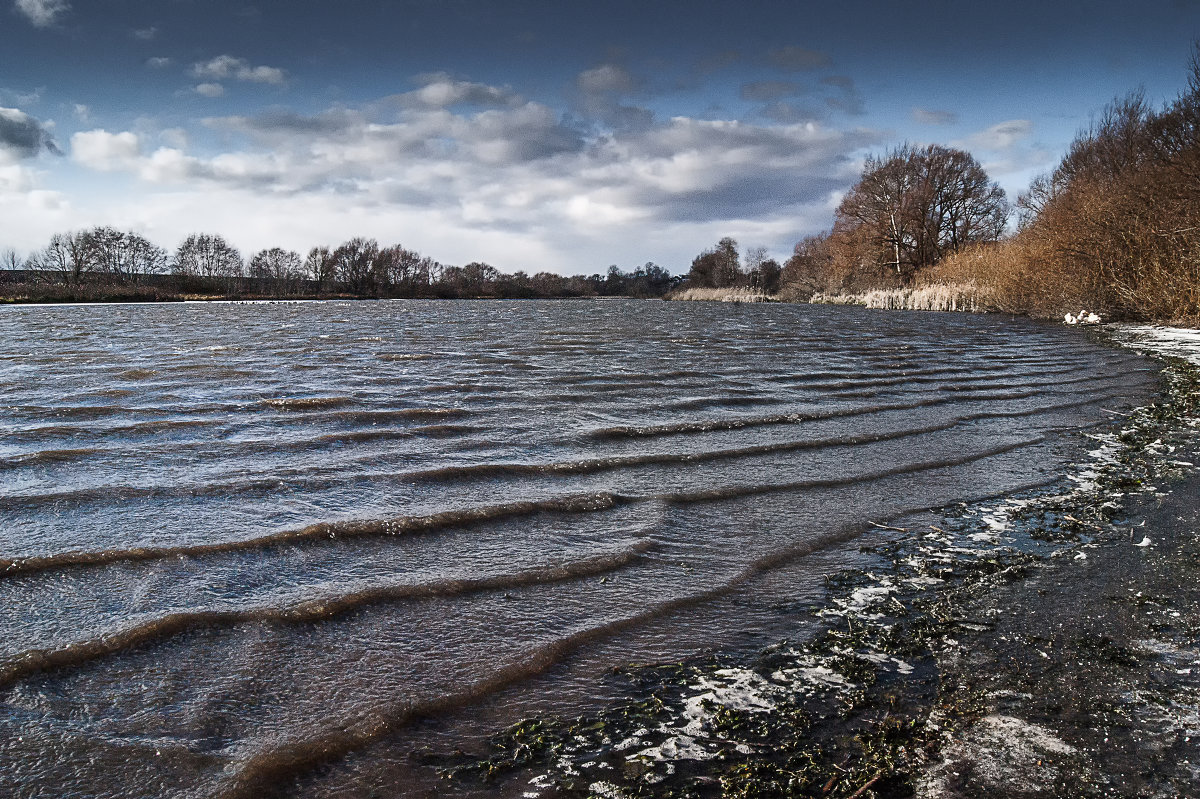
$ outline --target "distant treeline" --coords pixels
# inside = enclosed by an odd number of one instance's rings
[[[530,275],[524,272],[504,273],[487,264],[475,262],[462,266],[446,265],[401,246],[381,247],[374,239],[354,238],[336,247],[315,247],[303,258],[296,252],[278,248],[263,249],[247,260],[220,235],[192,234],[172,254],[134,232],[99,227],[88,230],[54,235],[46,247],[23,259],[10,249],[0,258],[0,298],[16,301],[160,301],[193,297],[253,298],[257,297],[468,298],[557,298],[610,296],[662,297],[681,281],[652,262],[628,272],[613,265],[605,273],[588,276],[564,276],[546,272]]]

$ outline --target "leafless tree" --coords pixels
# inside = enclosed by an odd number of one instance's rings
[[[706,250],[694,259],[687,277],[688,283],[694,287],[726,287],[739,285],[743,276],[741,268],[737,242],[729,236],[721,239],[713,249]]]
[[[354,293],[368,293],[375,290],[376,261],[379,255],[379,246],[377,240],[356,237],[342,244],[331,253],[335,277]]]
[[[105,274],[115,281],[125,283],[136,283],[141,275],[160,273],[166,269],[168,258],[166,251],[134,232],[122,232],[109,227],[97,227],[84,233],[84,245],[90,250],[90,258],[95,270]]]
[[[262,250],[255,254],[250,262],[249,267],[250,276],[260,278],[268,278],[280,281],[293,280],[302,277],[303,263],[298,253],[280,248],[275,247]]]
[[[233,279],[243,275],[243,262],[240,252],[228,244],[224,238],[218,235],[206,234],[192,234],[186,238],[176,251],[172,265],[174,273],[185,276]]]
[[[303,267],[305,278],[315,281],[322,287],[331,283],[335,280],[334,264],[330,247],[320,246],[311,249],[307,255]]]
[[[919,148],[905,145],[881,157],[868,158],[860,181],[848,193],[837,210],[834,234],[834,245],[866,244],[868,251],[858,253],[858,258],[885,268],[903,280],[970,244],[999,239],[1008,220],[1009,208],[1003,190],[989,178],[977,161],[967,152],[935,145]]]
[[[54,234],[46,248],[34,254],[30,260],[32,267],[45,273],[57,275],[62,282],[68,285],[79,285],[86,275],[94,271],[96,264],[93,250],[89,245],[87,232],[79,232]]]

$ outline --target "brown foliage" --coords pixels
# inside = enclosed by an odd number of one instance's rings
[[[996,303],[1006,310],[1051,316],[1087,308],[1110,318],[1181,320],[1200,319],[1200,64],[1194,58],[1188,92],[1161,111],[1152,110],[1139,92],[1113,103],[1097,123],[1079,135],[1055,172],[1038,179],[1019,202],[1023,220],[1017,236],[996,249],[965,254],[944,265],[944,269],[991,287]]]

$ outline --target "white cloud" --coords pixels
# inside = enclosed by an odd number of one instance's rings
[[[134,38],[144,41],[151,41],[158,37],[159,29],[154,26],[144,28],[138,29],[134,29],[131,33]]]
[[[136,196],[117,203],[112,192],[95,193],[97,208],[63,211],[82,224],[112,223],[152,231],[168,246],[196,228],[220,232],[247,250],[278,245],[300,250],[361,234],[407,245],[450,263],[484,259],[504,269],[591,271],[615,262],[631,266],[650,260],[682,270],[699,249],[727,234],[785,255],[797,238],[829,225],[831,200],[857,177],[859,151],[881,142],[878,134],[864,129],[841,131],[816,123],[766,124],[682,117],[622,127],[562,116],[548,106],[522,99],[511,90],[434,74],[421,77],[415,90],[356,107],[336,107],[309,116],[280,108],[252,115],[204,119],[208,136],[173,128],[154,133],[148,122],[133,131],[91,130],[71,137],[72,161],[89,170],[130,174],[142,181]],[[618,94],[633,84],[607,68],[579,80],[596,91]],[[588,253],[604,263],[580,263],[580,253]]]
[[[605,64],[585,71],[578,76],[577,81],[580,89],[585,92],[604,92],[627,93],[632,92],[636,86],[636,80],[629,71],[619,65]]]
[[[220,55],[207,61],[194,64],[190,71],[194,77],[213,81],[229,79],[266,84],[281,85],[285,82],[286,74],[282,69],[266,66],[253,66],[244,59],[228,55]]]
[[[210,98],[214,98],[222,96],[225,92],[223,84],[207,82],[198,84],[193,87],[193,91],[197,94]]]
[[[986,150],[997,151],[1007,150],[1024,141],[1029,137],[1033,129],[1033,124],[1030,120],[1022,119],[1015,119],[1002,122],[970,136],[966,141],[970,147]]]
[[[446,73],[433,73],[417,76],[422,88],[390,99],[403,105],[421,105],[437,108],[445,108],[456,105],[465,104],[484,106],[498,106],[517,105],[525,102],[508,87],[496,87],[485,84],[454,79]]]
[[[140,138],[132,132],[111,133],[101,128],[91,131],[75,133],[71,138],[71,157],[75,162],[94,170],[107,172],[132,169],[138,165],[141,154]]]
[[[51,27],[61,15],[70,10],[70,4],[64,0],[15,0],[14,8],[27,18],[35,27]]]
[[[152,57],[146,60],[146,66],[155,69],[162,69],[172,65],[172,59],[168,57]]]

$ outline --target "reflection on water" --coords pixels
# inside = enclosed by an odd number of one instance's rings
[[[46,307],[0,309],[0,702],[0,794],[34,797],[254,796],[281,784],[312,796],[404,794],[392,762],[413,719],[452,718],[465,705],[567,713],[590,690],[594,669],[545,670],[568,659],[597,666],[686,654],[773,633],[785,609],[870,526],[902,513],[1052,480],[1082,444],[1074,433],[1146,394],[1154,375],[1135,355],[1098,348],[1074,332],[994,318],[798,306],[638,302],[398,302],[371,303]],[[311,777],[332,762],[355,775],[343,784]]]

